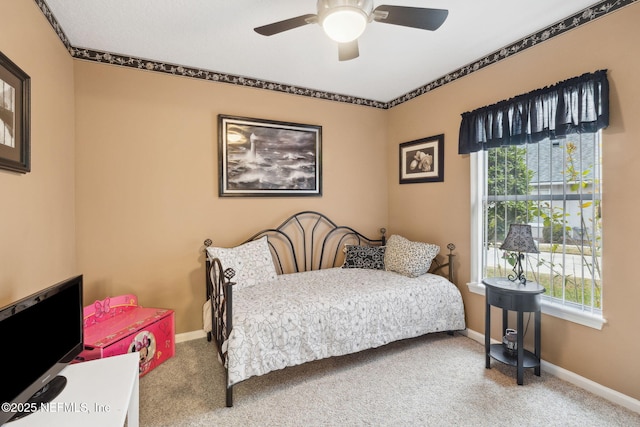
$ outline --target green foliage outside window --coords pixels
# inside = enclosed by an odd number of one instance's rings
[[[529,190],[529,183],[534,173],[528,169],[526,163],[526,148],[522,147],[512,146],[492,150],[488,156],[488,178],[487,187],[489,196],[518,195],[524,199]],[[492,240],[502,242],[507,235],[509,223],[526,223],[527,221],[530,202],[522,201],[490,201],[487,212],[487,221],[488,235]]]

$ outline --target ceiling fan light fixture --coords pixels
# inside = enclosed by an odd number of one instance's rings
[[[380,5],[374,9],[372,0],[317,0],[317,14],[310,14],[302,15],[254,28],[254,31],[261,35],[270,36],[310,24],[319,24],[323,29],[328,37],[338,43],[338,58],[341,62],[357,58],[359,54],[358,38],[363,34],[368,24],[373,21],[381,23],[433,31],[437,30],[448,16],[448,10],[406,6],[388,5]]]
[[[339,43],[344,43],[353,41],[360,37],[365,30],[368,20],[368,15],[362,9],[348,6],[334,8],[321,18],[321,24],[328,37]]]

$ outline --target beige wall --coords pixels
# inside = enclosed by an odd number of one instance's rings
[[[635,360],[640,344],[634,339],[639,323],[635,304],[640,298],[640,287],[634,283],[634,249],[626,242],[638,240],[638,230],[627,221],[640,213],[640,203],[634,195],[632,168],[640,153],[636,139],[640,132],[640,87],[637,83],[640,4],[635,4],[388,111],[374,109],[72,60],[32,1],[0,2],[0,16],[10,16],[0,28],[0,49],[32,76],[32,173],[23,175],[0,171],[0,195],[3,201],[3,220],[0,224],[0,303],[7,302],[80,271],[85,275],[87,301],[123,293],[136,293],[143,305],[175,309],[178,333],[200,329],[200,310],[204,298],[202,240],[210,236],[217,245],[235,245],[261,226],[274,225],[293,212],[304,209],[321,210],[340,223],[359,224],[369,235],[385,224],[391,232],[444,245],[453,241],[457,246],[456,277],[466,303],[468,328],[483,332],[483,297],[469,293],[465,284],[469,279],[469,157],[456,155],[460,113],[586,72],[608,67],[611,86],[611,125],[604,133],[604,212],[605,276],[604,309],[608,322],[601,332],[547,316],[543,318],[543,359],[640,400],[639,375]],[[323,198],[260,198],[220,199],[217,195],[217,117],[219,113],[323,125]],[[445,181],[441,183],[398,185],[398,143],[445,133]]]
[[[464,296],[468,327],[484,334],[484,297],[470,293],[465,285],[469,280],[470,192],[470,157],[456,154],[461,114],[586,72],[609,69],[611,113],[610,125],[603,133],[603,217],[604,273],[603,310],[608,323],[600,331],[548,316],[542,316],[542,356],[544,360],[638,399],[640,395],[640,371],[637,367],[637,356],[640,352],[640,341],[636,339],[640,321],[637,304],[640,299],[640,286],[636,285],[637,252],[632,243],[640,238],[640,232],[630,221],[640,215],[640,200],[635,189],[635,166],[639,159],[640,111],[640,60],[637,43],[640,38],[640,4],[636,4],[572,31],[399,106],[391,110],[388,148],[390,229],[408,236],[441,244],[453,241],[458,247],[458,284]],[[441,133],[445,133],[445,183],[399,185],[397,177],[398,143]],[[493,338],[500,339],[499,322],[494,321]]]
[[[341,224],[361,224],[362,230],[374,236],[379,228],[387,225],[386,111],[259,90],[104,65],[77,61],[75,65],[77,182],[77,255],[79,269],[86,274],[89,300],[124,293],[136,293],[141,304],[175,309],[177,333],[202,329],[201,307],[205,299],[204,278],[204,257],[200,252],[204,238],[211,238],[218,246],[236,245],[260,229],[275,226],[295,212],[307,209],[322,211]],[[217,115],[222,114],[322,125],[323,197],[286,198],[218,198]]]
[[[77,273],[75,260],[74,113],[73,61],[33,1],[1,1],[0,50],[31,77],[31,172],[25,175],[0,169],[0,307]]]

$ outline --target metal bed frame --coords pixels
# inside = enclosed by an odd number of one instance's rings
[[[344,246],[348,244],[375,246],[386,245],[386,228],[380,228],[381,238],[372,240],[349,226],[339,226],[323,214],[313,211],[302,211],[291,216],[277,227],[263,230],[246,239],[242,244],[267,236],[268,242],[278,274],[282,274],[335,267],[340,265]],[[233,407],[233,386],[227,386],[229,373],[226,364],[227,354],[223,347],[233,328],[232,300],[235,270],[223,267],[219,259],[210,259],[206,256],[206,297],[211,306],[212,331],[207,334],[207,340],[215,342],[219,357],[225,369],[226,407]],[[442,274],[443,268],[448,268],[446,277],[453,283],[452,257],[455,245],[448,243],[447,262],[443,263],[438,258],[434,259],[429,272]],[[207,248],[213,244],[212,239],[205,239],[204,244]]]

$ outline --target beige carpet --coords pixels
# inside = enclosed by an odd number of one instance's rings
[[[537,378],[531,369],[525,370],[525,385],[517,386],[515,378],[515,368],[492,361],[492,369],[485,369],[483,345],[461,335],[434,334],[351,355],[313,362],[252,378],[234,387],[234,408],[224,407],[223,370],[215,358],[214,345],[201,338],[176,345],[176,356],[142,378],[140,384],[140,426],[145,427],[166,426],[502,426],[640,426],[640,415],[598,397],[544,372]]]

